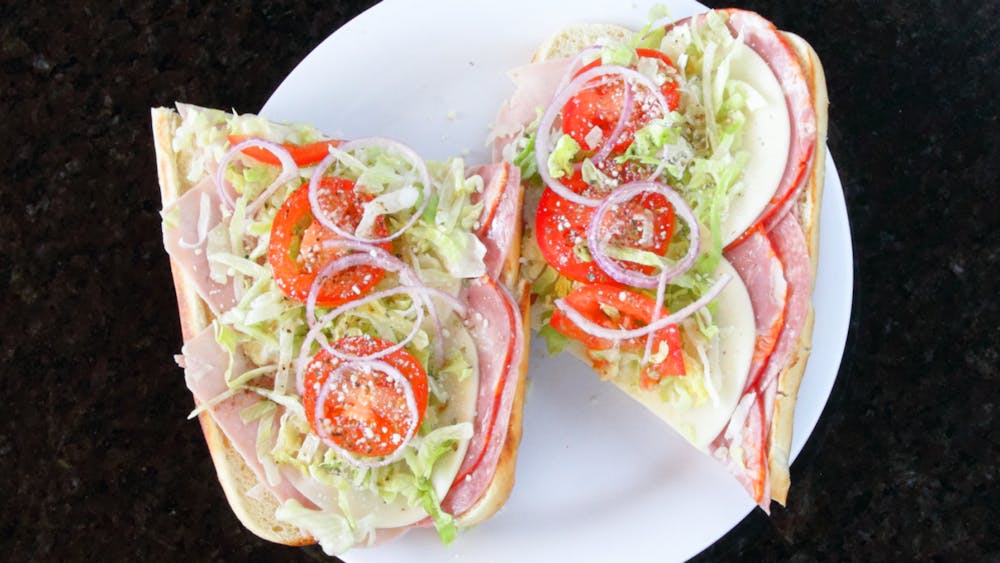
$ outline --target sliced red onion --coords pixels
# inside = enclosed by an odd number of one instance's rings
[[[611,133],[605,138],[601,146],[593,156],[592,161],[596,163],[603,162],[608,156],[617,143],[626,125],[632,114],[633,110],[634,95],[632,90],[633,86],[626,82],[624,90],[624,97],[622,109],[617,122]]]
[[[385,356],[403,348],[414,337],[420,326],[421,322],[415,322],[413,330],[405,339],[385,349],[363,357],[343,353],[333,348],[322,334],[322,329],[338,316],[346,312],[374,301],[397,295],[405,294],[415,297],[423,295],[436,297],[442,300],[460,316],[465,316],[467,309],[466,305],[446,292],[425,286],[401,286],[369,294],[364,297],[346,303],[328,312],[321,318],[315,321],[303,341],[297,363],[297,387],[300,393],[304,392],[303,386],[305,369],[313,342],[318,342],[321,347],[337,358],[350,361],[375,359]],[[422,319],[422,310],[418,310],[418,318]]]
[[[612,278],[621,283],[647,289],[658,287],[661,282],[665,284],[688,270],[694,263],[700,250],[700,231],[697,220],[692,210],[685,200],[673,189],[661,183],[644,181],[636,181],[623,185],[613,192],[603,201],[594,214],[588,229],[588,249],[598,266]],[[679,217],[687,223],[690,233],[690,244],[687,252],[672,268],[664,269],[657,275],[649,275],[624,268],[606,254],[601,245],[600,235],[602,221],[609,210],[643,193],[655,193],[664,196],[674,208],[675,216]]]
[[[330,152],[316,167],[310,180],[309,189],[309,198],[312,212],[315,218],[324,226],[346,239],[358,242],[379,243],[388,242],[400,236],[419,219],[429,202],[433,188],[428,170],[424,161],[417,153],[407,146],[394,140],[378,137],[371,137],[348,142],[338,147],[339,152]],[[348,232],[339,227],[327,214],[319,204],[319,190],[320,180],[326,172],[340,158],[339,154],[369,147],[374,147],[398,153],[411,162],[416,170],[423,187],[422,201],[419,207],[401,228],[385,237],[375,238],[364,238]]]
[[[665,298],[665,291],[668,281],[662,270],[658,282],[656,299],[654,309],[651,316],[651,322],[655,322],[659,320]],[[655,333],[651,333],[646,337],[646,341],[642,363],[644,365],[648,364],[652,349]]]
[[[665,116],[669,111],[668,105],[658,87],[644,75],[634,70],[615,65],[599,66],[582,73],[574,79],[554,97],[540,120],[536,135],[535,148],[535,157],[538,171],[545,184],[565,199],[584,206],[593,207],[599,206],[602,200],[579,195],[548,173],[548,158],[550,150],[550,134],[556,118],[561,112],[564,105],[582,89],[594,86],[587,83],[597,78],[611,76],[619,78],[626,85],[634,84],[646,88]]]
[[[619,340],[643,337],[677,323],[686,318],[715,299],[732,278],[729,274],[723,274],[716,282],[702,297],[676,312],[652,322],[643,327],[635,329],[611,329],[595,323],[589,320],[575,309],[563,299],[556,299],[555,306],[560,310],[575,324],[582,330],[593,336],[609,340]]]
[[[411,440],[417,429],[417,422],[420,417],[415,395],[411,384],[399,370],[386,362],[375,360],[360,360],[341,364],[330,373],[318,391],[314,414],[317,435],[327,447],[337,453],[340,458],[357,467],[374,468],[385,466],[399,459],[404,450],[403,446]],[[402,389],[411,419],[408,430],[400,442],[399,446],[391,455],[380,458],[361,458],[342,448],[332,440],[327,429],[322,422],[324,418],[324,408],[333,386],[350,373],[358,370],[367,370],[380,372],[384,374]]]
[[[247,206],[247,215],[253,216],[278,188],[295,178],[299,175],[299,168],[289,152],[279,144],[258,138],[249,138],[231,147],[219,163],[214,177],[216,186],[221,198],[225,202],[229,209],[235,209],[235,202],[228,189],[224,176],[229,163],[247,148],[261,148],[269,151],[278,158],[282,166],[282,172],[256,199]]]
[[[316,302],[320,288],[325,280],[339,272],[355,266],[364,265],[372,265],[384,270],[399,273],[402,282],[407,286],[422,285],[410,267],[392,254],[377,246],[343,239],[325,241],[322,245],[323,249],[340,248],[354,251],[354,253],[330,261],[317,275],[313,281],[306,299],[306,316],[307,322],[311,328],[316,320],[315,313]]]
[[[324,242],[323,248],[345,248],[356,252],[369,254],[373,257],[370,263],[380,268],[398,273],[403,284],[412,287],[424,285],[415,272],[411,267],[398,258],[380,247],[366,243],[343,239],[337,239]],[[436,337],[434,341],[436,357],[439,362],[443,362],[445,355],[442,323],[436,308],[428,295],[424,294],[416,295],[430,313]],[[314,294],[318,294],[318,288],[324,279],[337,272],[350,266],[345,265],[339,268],[325,267],[313,282],[306,304],[307,322],[311,329],[315,321],[315,299]]]

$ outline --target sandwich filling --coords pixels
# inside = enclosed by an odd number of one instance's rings
[[[569,348],[681,432],[692,444],[724,460],[762,506],[768,503],[767,447],[777,375],[788,360],[805,319],[812,280],[800,274],[807,259],[793,205],[804,185],[816,136],[816,119],[808,87],[792,50],[769,22],[747,11],[714,11],[669,25],[649,24],[626,42],[608,40],[588,47],[569,58],[544,60],[511,72],[518,85],[512,100],[501,108],[494,131],[494,151],[519,166],[527,184],[522,275],[531,283],[533,320],[552,354]]]
[[[377,138],[348,142],[325,138],[312,126],[275,124],[262,118],[180,105],[181,120],[172,140],[180,175],[194,186],[163,210],[165,245],[174,262],[211,311],[211,325],[185,343],[181,362],[198,406],[191,416],[207,412],[260,481],[250,495],[275,497],[281,504],[275,516],[315,537],[329,555],[342,553],[355,544],[374,541],[376,531],[433,523],[445,544],[456,537],[455,518],[474,504],[488,488],[506,435],[520,358],[524,353],[518,308],[507,290],[495,281],[509,249],[512,228],[492,218],[511,198],[508,165],[485,166],[470,175],[460,158],[441,163],[425,162],[400,143]],[[507,336],[500,349],[479,332],[487,322]]]

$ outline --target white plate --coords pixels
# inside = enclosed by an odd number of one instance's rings
[[[463,534],[449,549],[442,546],[432,530],[415,530],[389,545],[348,552],[348,562],[431,560],[506,561],[682,560],[697,554],[737,524],[754,506],[740,486],[719,465],[693,449],[651,415],[570,358],[545,358],[543,342],[533,344],[516,485],[507,504],[494,518]],[[653,1],[579,0],[573,3],[520,0],[477,2],[466,0],[386,0],[342,27],[308,55],[275,92],[261,112],[272,118],[313,123],[330,134],[350,138],[377,135],[393,137],[410,145],[432,160],[466,153],[468,162],[483,162],[487,157],[484,141],[499,103],[513,92],[505,70],[528,61],[537,45],[558,27],[573,22],[617,23],[635,28],[642,25]],[[823,206],[819,273],[814,295],[816,314],[814,345],[795,413],[793,457],[797,455],[822,412],[837,373],[847,333],[852,299],[852,249],[841,184],[832,160],[828,157]],[[705,10],[703,6],[688,0],[667,2],[677,18]],[[795,495],[794,470],[791,495]]]

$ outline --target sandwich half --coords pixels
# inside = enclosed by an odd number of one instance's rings
[[[428,163],[401,143],[379,138],[344,141],[327,138],[314,128],[182,104],[151,110],[163,210],[163,241],[170,258],[184,342],[178,356],[222,487],[237,519],[262,539],[289,545],[319,544],[331,555],[394,538],[414,527],[434,526],[446,544],[460,531],[490,517],[504,503],[512,487],[519,440],[527,354],[526,288],[518,285],[521,192],[518,168],[502,163],[469,169],[460,159]]]
[[[499,110],[491,137],[495,157],[519,166],[526,189],[521,276],[530,285],[532,321],[552,353],[570,352],[680,432],[690,443],[725,465],[766,512],[772,499],[785,503],[789,485],[789,456],[795,400],[809,354],[813,319],[811,295],[817,264],[820,198],[823,188],[827,99],[823,71],[816,54],[802,38],[780,31],[758,14],[729,8],[674,22],[657,21],[638,31],[607,25],[585,24],[564,27],[541,45],[531,63],[510,71],[516,92]]]

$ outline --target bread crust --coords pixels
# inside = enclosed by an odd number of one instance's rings
[[[825,174],[826,142],[828,115],[828,101],[824,71],[816,53],[807,42],[795,34],[784,32],[785,37],[793,48],[805,73],[813,99],[817,120],[817,132],[810,178],[801,195],[797,211],[807,242],[811,264],[812,279],[815,280],[818,266],[820,213]],[[779,375],[770,435],[769,460],[771,498],[785,506],[790,483],[789,466],[795,407],[799,389],[811,349],[814,320],[814,309],[810,300],[809,312],[795,352]]]
[[[312,537],[298,529],[278,521],[273,514],[280,504],[274,496],[266,492],[252,499],[246,493],[258,483],[256,476],[225,436],[208,411],[203,411],[198,416],[219,480],[228,501],[238,520],[248,529],[262,539],[287,545],[304,545],[316,543]],[[169,108],[153,108],[152,113],[153,132],[162,202],[165,208],[194,186],[180,174],[179,155],[173,150],[172,139],[181,120],[179,114]],[[193,284],[185,276],[179,265],[171,258],[171,269],[177,300],[182,336],[185,341],[192,339],[211,323],[212,315],[207,305],[196,292]]]
[[[817,136],[808,182],[800,197],[796,211],[807,242],[813,280],[818,267],[819,219],[825,170],[827,115],[828,101],[824,73],[817,55],[808,43],[799,36],[786,32],[781,32],[792,47],[805,73],[814,104],[817,118]],[[769,469],[771,498],[785,505],[790,482],[789,463],[795,404],[811,348],[814,312],[811,304],[795,351],[779,374],[771,428],[769,435]],[[581,24],[561,28],[539,47],[532,59],[538,61],[575,56],[583,47],[597,43],[604,37],[618,39],[631,37],[632,31],[616,25],[594,24]],[[585,350],[574,342],[567,348],[571,354],[593,368],[593,364],[587,357]],[[603,379],[609,379],[627,394],[633,395],[635,390],[595,368]]]
[[[259,480],[221,430],[208,411],[203,411],[198,417],[221,485],[234,514],[245,527],[259,537],[268,541],[293,546],[312,545],[317,541],[304,531],[277,520],[274,515],[281,503],[266,489],[258,495],[248,496],[248,492],[259,484]],[[528,353],[526,346],[520,367],[508,434],[493,480],[481,499],[468,511],[457,519],[461,526],[471,526],[488,518],[506,502],[513,485],[517,449],[521,435],[521,418]],[[183,157],[174,151],[172,141],[181,119],[177,112],[168,108],[153,108],[151,112],[153,133],[162,203],[165,208],[194,186],[181,173]],[[177,300],[181,329],[184,342],[194,338],[213,321],[212,313],[180,266],[171,257],[170,264]],[[501,280],[509,283],[518,278],[521,232],[519,221],[515,228],[514,243],[501,273]],[[527,291],[519,286],[517,296],[522,306],[523,325],[527,336],[528,318],[526,313]],[[523,189],[517,193],[519,210],[523,199]]]

